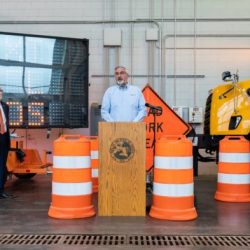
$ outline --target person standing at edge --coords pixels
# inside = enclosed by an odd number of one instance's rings
[[[10,144],[9,123],[9,107],[7,104],[2,101],[3,97],[3,89],[0,88],[0,199],[10,198],[13,197],[13,196],[5,192],[4,191],[4,186],[7,179],[7,174],[6,161],[7,163],[8,152],[10,148]]]
[[[102,102],[101,115],[104,120],[108,122],[138,122],[143,121],[146,115],[145,101],[143,95],[141,91],[138,87],[130,85],[128,82],[128,74],[126,68],[122,66],[117,66],[115,69],[115,75],[116,85],[109,87],[104,94]]]

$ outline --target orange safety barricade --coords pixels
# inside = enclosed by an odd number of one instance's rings
[[[90,152],[90,141],[80,135],[64,135],[54,141],[53,171],[52,184],[52,202],[48,214],[51,217],[63,219],[68,219],[89,217],[95,215],[94,207],[92,204],[92,184],[91,175]]]
[[[227,136],[222,140],[220,141],[219,148],[219,156],[218,173],[217,190],[215,194],[215,199],[220,201],[233,202],[250,202],[250,142],[242,136]]]
[[[154,175],[153,192],[153,203],[149,215],[155,218],[170,220],[191,220],[197,218],[196,210],[194,206],[193,183],[193,167],[192,146],[192,142],[183,135],[179,136],[169,136],[161,138],[160,140],[156,142]]]
[[[98,154],[99,156],[98,147],[98,139],[97,137],[95,138],[91,138],[90,142],[91,144],[91,159],[92,177],[93,191],[94,193],[98,192],[98,173],[99,163]]]

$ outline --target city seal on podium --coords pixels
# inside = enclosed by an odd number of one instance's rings
[[[111,143],[110,150],[109,150],[112,157],[114,159],[118,162],[123,163],[121,162],[126,162],[133,158],[135,150],[133,143],[128,139],[124,138],[117,138]]]

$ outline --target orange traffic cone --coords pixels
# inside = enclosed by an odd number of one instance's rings
[[[215,194],[215,199],[220,201],[233,202],[250,202],[250,142],[242,136],[227,136],[222,140],[220,141],[219,148],[219,154],[218,175],[217,190]]]
[[[64,135],[57,139],[54,143],[53,171],[52,186],[52,202],[48,214],[51,217],[62,219],[68,219],[89,217],[95,215],[94,208],[92,204],[92,184],[91,177],[90,154],[90,142],[85,137],[78,135]]]
[[[193,183],[193,168],[192,145],[191,141],[187,140],[185,136],[173,136],[161,138],[156,144],[154,176],[153,191],[153,203],[149,215],[155,218],[169,220],[191,220],[197,218],[196,210],[194,206]]]
[[[98,168],[99,164],[98,155],[98,139],[96,136],[95,138],[91,138],[90,142],[91,144],[91,159],[92,177],[93,191],[94,193],[98,192]]]

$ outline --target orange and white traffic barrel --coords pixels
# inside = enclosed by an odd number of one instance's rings
[[[92,187],[91,172],[90,149],[90,142],[84,137],[80,135],[64,135],[54,141],[54,146],[52,186],[52,200],[48,215],[55,218],[66,219],[80,218],[89,217],[95,215],[94,207],[92,204]]]
[[[250,142],[242,136],[227,136],[222,140],[220,141],[219,148],[219,158],[218,171],[217,186],[217,190],[215,194],[215,199],[220,201],[233,202],[250,202]]]
[[[164,137],[157,141],[155,150],[154,167],[153,197],[152,206],[149,215],[155,218],[169,220],[181,220],[179,221],[191,220],[197,218],[197,213],[194,204],[194,195],[193,172],[192,142],[182,135],[180,136],[172,136]]]
[[[98,175],[99,161],[98,154],[99,156],[98,147],[98,138],[96,137],[94,137],[90,139],[91,147],[91,165],[92,177],[93,191],[94,193],[98,192]]]

